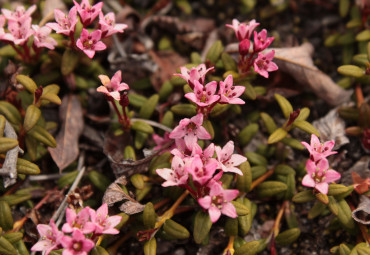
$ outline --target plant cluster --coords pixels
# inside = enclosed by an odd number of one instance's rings
[[[205,245],[212,242],[212,233],[218,226],[222,235],[228,237],[228,242],[223,243],[222,254],[255,254],[266,249],[276,255],[279,246],[288,246],[300,239],[302,233],[296,209],[299,203],[311,203],[307,216],[309,220],[330,215],[330,229],[335,229],[348,236],[352,243],[343,243],[331,248],[332,254],[369,254],[369,230],[361,214],[364,210],[356,206],[358,196],[368,198],[370,181],[353,172],[353,185],[340,184],[343,173],[334,158],[336,142],[319,140],[320,132],[307,121],[311,111],[306,107],[294,109],[288,99],[279,93],[267,94],[267,87],[253,85],[258,79],[269,78],[278,67],[274,60],[278,50],[268,50],[275,38],[269,37],[266,28],[256,32],[260,24],[253,20],[242,22],[235,19],[223,29],[234,29],[238,48],[235,52],[226,51],[221,41],[217,41],[209,48],[204,60],[197,52],[191,53],[191,63],[183,66],[153,94],[152,84],[126,84],[122,70],[114,70],[111,77],[94,57],[100,57],[96,52],[107,50],[106,39],[129,28],[126,24],[116,24],[115,13],[102,14],[103,2],[93,3],[88,0],[74,1],[67,13],[54,9],[55,23],[44,19],[36,26],[31,16],[36,12],[36,4],[26,8],[20,5],[13,11],[3,8],[0,17],[0,40],[7,45],[0,49],[1,61],[15,61],[20,68],[15,71],[0,103],[0,176],[3,184],[0,188],[0,254],[10,255],[27,254],[31,251],[54,255],[116,254],[127,240],[141,243],[145,255],[154,255],[164,240],[190,239],[190,229],[195,245]],[[104,139],[104,154],[111,167],[97,169],[84,160],[85,151],[71,150],[70,160],[59,163],[59,152],[63,158],[70,148],[59,143],[77,142],[83,128],[73,117],[73,110],[79,113],[82,120],[82,105],[87,106],[87,98],[92,95],[104,97],[113,111],[109,127]],[[356,84],[357,107],[340,108],[339,112],[357,122],[358,126],[348,127],[347,133],[359,135],[365,148],[369,147],[369,105],[363,97],[361,86]],[[366,84],[369,72],[370,46],[366,53],[360,54],[366,67],[347,65],[338,68],[338,72],[355,78],[357,83]],[[50,134],[57,126],[55,122],[47,121],[46,106],[50,108],[60,104],[61,120],[60,130],[65,130],[69,124],[76,135],[70,137],[66,130],[63,138],[56,139]],[[281,109],[284,119],[250,108],[248,102],[271,99]],[[269,217],[272,224],[266,224],[267,234],[254,236],[253,240],[245,237],[254,232],[256,219]],[[33,222],[33,228],[38,231],[39,239],[27,243],[25,224],[29,217]],[[40,184],[44,179],[49,180],[55,176],[58,188],[47,190]],[[39,215],[43,207],[54,202],[59,205],[51,215]],[[49,153],[59,168],[43,169]],[[21,220],[13,214],[20,205],[29,209]],[[311,136],[310,144],[296,137],[306,133]],[[114,204],[123,201],[119,212]],[[309,151],[307,160],[302,152],[305,148]],[[56,86],[55,81],[63,82],[65,86]],[[100,118],[89,116],[91,123]],[[66,187],[70,189],[63,200]],[[35,198],[42,198],[35,206]],[[42,171],[47,173],[35,179]],[[78,153],[81,157],[76,165]]]

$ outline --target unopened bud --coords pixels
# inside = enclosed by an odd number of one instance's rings
[[[43,87],[41,86],[39,87],[35,90],[35,95],[34,93],[35,98],[35,102],[38,102],[43,93]]]
[[[288,126],[290,126],[295,120],[299,115],[300,113],[300,109],[298,109],[294,111],[290,114],[289,119],[287,125]]]
[[[122,92],[124,93],[121,93],[120,101],[119,102],[122,107],[127,107],[129,104],[129,99],[127,95],[127,92]]]
[[[249,52],[250,45],[250,41],[247,39],[242,40],[239,44],[239,54],[243,56],[247,55]]]

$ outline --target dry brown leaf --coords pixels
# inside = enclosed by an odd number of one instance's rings
[[[119,209],[123,212],[129,215],[130,215],[142,212],[144,210],[145,206],[136,201],[127,201],[121,205]]]
[[[177,70],[177,68],[187,63],[187,61],[177,53],[172,51],[163,51],[161,52],[149,51],[149,54],[153,60],[158,66],[158,69],[152,74],[150,78],[151,82],[156,90],[158,91],[163,83],[171,78],[173,75]]]
[[[321,71],[315,66],[311,57],[314,49],[310,43],[305,43],[298,47],[286,48],[275,48],[275,56],[274,61],[278,66],[280,70],[288,73],[297,80],[300,84],[309,86],[316,95],[324,100],[332,106],[339,105],[349,100],[350,96],[352,93],[341,88],[327,75]]]
[[[107,203],[108,205],[109,206],[117,202],[119,202],[123,200],[128,200],[120,206],[120,210],[129,215],[141,212],[143,211],[145,206],[141,204],[130,196],[131,195],[126,194],[118,184],[122,185],[126,185],[127,181],[125,176],[120,176],[114,183],[110,184],[105,193],[103,197],[103,203]]]
[[[327,114],[327,115],[317,120],[316,120],[312,123],[317,130],[318,130],[320,134],[320,138],[324,141],[334,140],[335,141],[335,145],[334,149],[337,150],[343,145],[349,143],[349,140],[345,133],[345,124],[344,120],[340,117],[336,108],[332,110]]]
[[[360,202],[357,208],[352,212],[352,216],[356,221],[366,225],[370,225],[370,198],[369,198],[364,195],[362,195],[360,199]]]
[[[48,149],[54,161],[57,165],[61,171],[65,168],[77,158],[79,154],[78,140],[83,130],[84,123],[83,122],[83,117],[82,108],[79,100],[76,96],[72,95],[66,95],[63,99],[60,108],[59,113],[62,124],[61,128],[59,132],[56,137],[57,147]]]

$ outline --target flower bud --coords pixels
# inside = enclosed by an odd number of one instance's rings
[[[247,55],[249,52],[250,45],[250,41],[247,39],[242,40],[239,44],[239,54],[243,56]]]

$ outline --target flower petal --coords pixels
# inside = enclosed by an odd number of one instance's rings
[[[305,175],[302,181],[302,185],[308,187],[315,187],[316,183],[315,182],[311,176],[312,175],[309,174]]]

